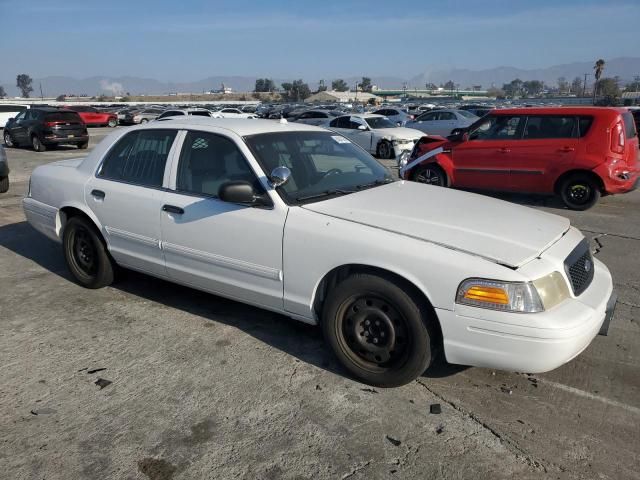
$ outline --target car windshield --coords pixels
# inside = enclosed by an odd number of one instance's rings
[[[288,182],[276,190],[288,204],[298,204],[353,192],[393,181],[390,171],[383,166],[367,153],[344,137],[330,132],[304,132],[266,133],[245,137],[245,141],[265,172],[269,173],[279,166],[290,168],[291,176]]]
[[[476,115],[468,111],[463,110],[459,110],[458,113],[464,117],[468,118],[469,119],[474,120],[478,118]]]
[[[370,128],[375,129],[392,128],[396,128],[397,126],[385,117],[370,117],[365,119]]]

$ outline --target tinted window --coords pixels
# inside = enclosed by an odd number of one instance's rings
[[[487,116],[482,122],[476,125],[470,135],[470,140],[482,140],[519,139],[521,135],[521,121],[522,117],[517,116],[497,115]]]
[[[438,120],[443,121],[447,121],[456,120],[455,114],[451,112],[440,112],[438,118]]]
[[[193,111],[189,112],[189,115],[196,116],[203,116],[210,117],[210,113],[207,111]]]
[[[57,112],[47,113],[45,117],[45,121],[60,121],[80,123],[82,121],[79,115],[75,112],[70,112],[61,111]]]
[[[26,111],[25,120],[34,120],[38,119],[39,113],[38,111],[31,109]]]
[[[339,128],[352,128],[351,125],[350,117],[348,116],[342,116],[330,122],[330,126],[332,127]]]
[[[163,179],[167,157],[177,132],[176,130],[143,130],[127,134],[114,145],[107,155],[98,173],[98,177],[152,187],[161,187]]]
[[[623,119],[625,127],[625,135],[627,139],[634,138],[637,134],[634,120],[633,116],[631,112],[627,112],[622,114]]]
[[[416,120],[421,121],[431,121],[436,120],[437,116],[436,118],[437,113],[430,113],[426,114],[423,114],[419,116]]]
[[[582,116],[580,117],[579,118],[579,135],[580,137],[584,137],[588,132],[593,122],[593,117],[586,116]]]
[[[523,137],[525,139],[542,139],[565,138],[571,138],[575,136],[574,131],[576,121],[576,117],[572,116],[529,116],[527,120],[526,126]]]
[[[7,112],[19,112],[27,109],[26,108],[25,106],[5,105],[0,105],[0,112],[4,113]]]
[[[185,138],[179,162],[176,185],[178,191],[200,194],[217,197],[220,186],[228,181],[249,181],[257,188],[256,178],[244,157],[234,142],[226,137],[204,132],[189,132]]]
[[[375,129],[392,128],[396,128],[396,125],[384,117],[372,117],[370,118],[365,118],[366,122],[371,128]]]

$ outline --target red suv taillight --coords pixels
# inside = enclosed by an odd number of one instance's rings
[[[618,122],[613,128],[611,132],[610,147],[611,151],[618,154],[624,153],[625,145],[625,134],[624,127],[622,122]]]
[[[62,122],[50,121],[52,122],[44,122],[44,126],[49,127],[53,127],[58,125]]]

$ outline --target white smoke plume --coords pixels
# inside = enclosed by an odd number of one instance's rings
[[[112,93],[114,95],[120,95],[124,92],[124,88],[122,84],[117,82],[110,82],[106,80],[100,80],[100,86],[103,91]]]

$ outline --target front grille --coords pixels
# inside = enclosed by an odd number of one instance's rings
[[[574,295],[578,296],[586,290],[592,282],[594,274],[594,265],[592,256],[589,247],[589,242],[585,239],[569,254],[564,263],[565,270],[570,281]]]

